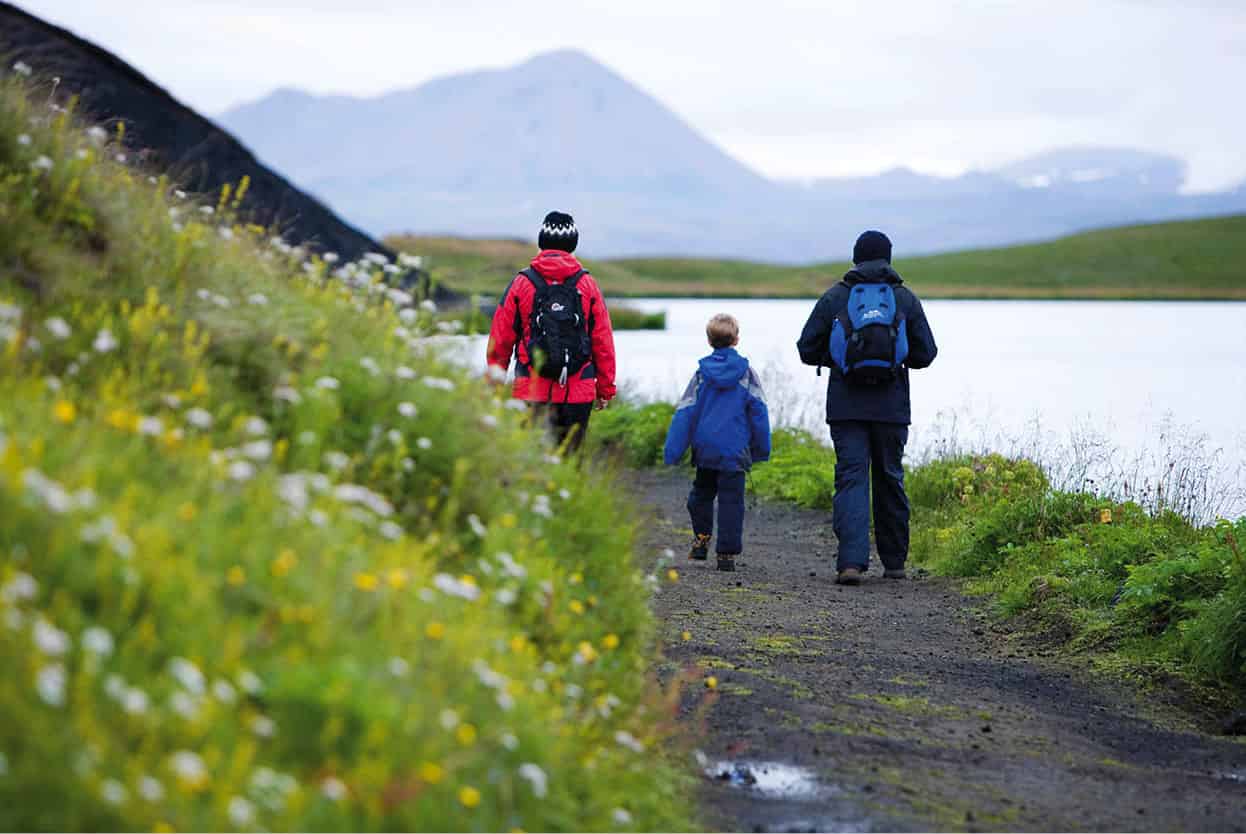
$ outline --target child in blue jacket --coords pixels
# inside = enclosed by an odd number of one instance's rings
[[[706,332],[713,353],[699,361],[699,367],[679,402],[665,441],[664,458],[667,465],[676,465],[690,445],[696,475],[687,503],[695,536],[689,558],[705,561],[714,527],[714,500],[718,499],[717,569],[733,572],[736,558],[742,551],[745,475],[753,463],[768,460],[771,446],[768,412],[759,378],[734,347],[739,342],[739,323],[730,315],[717,314],[708,322]]]

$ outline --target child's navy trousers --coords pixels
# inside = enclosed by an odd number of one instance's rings
[[[745,504],[745,487],[746,473],[742,471],[727,471],[698,467],[687,504],[694,532],[699,535],[713,534],[715,515],[715,498],[718,503],[718,536],[715,552],[724,555],[736,555],[742,553],[742,539]]]

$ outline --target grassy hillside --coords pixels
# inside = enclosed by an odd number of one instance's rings
[[[926,298],[1041,298],[1246,299],[1246,215],[1092,231],[1046,243],[912,258],[903,257],[903,241],[898,241],[896,268]],[[794,267],[723,260],[660,258],[597,260],[586,261],[609,295],[618,296],[817,297],[847,270],[847,262]],[[427,254],[434,278],[454,288],[485,295],[498,295],[515,269],[525,265],[535,247],[519,241],[397,237],[390,243]]]
[[[102,129],[82,130],[38,96],[30,103],[11,77],[0,88],[0,669],[0,830],[683,830],[690,826],[682,776],[657,751],[667,712],[644,675],[651,647],[648,578],[633,566],[634,522],[609,481],[557,459],[482,382],[444,365],[425,340],[434,312],[382,283],[381,264],[332,265],[242,224],[233,216],[245,183],[209,205],[194,204],[162,180],[129,167]]]

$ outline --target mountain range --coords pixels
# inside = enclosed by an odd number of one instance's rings
[[[1185,163],[1173,157],[1131,149],[1074,148],[1051,151],[997,169],[948,178],[927,176],[902,168],[872,176],[791,182],[769,180],[726,153],[647,93],[581,51],[560,51],[540,55],[511,68],[463,73],[371,98],[313,94],[285,88],[221,114],[219,121],[277,169],[370,232],[534,237],[544,211],[556,208],[574,213],[581,228],[583,245],[596,256],[673,254],[800,262],[840,257],[862,227],[884,227],[906,253],[931,252],[1045,239],[1088,228],[1246,211],[1246,186],[1207,195],[1182,195]]]

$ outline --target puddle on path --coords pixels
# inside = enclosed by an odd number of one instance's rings
[[[751,760],[721,760],[703,765],[703,771],[708,779],[728,786],[755,801],[755,806],[739,820],[755,831],[782,832],[869,832],[873,827],[853,809],[842,807],[843,801],[837,799],[842,792],[838,787],[820,781],[811,769],[785,763]]]
[[[775,762],[737,761],[724,760],[710,764],[704,770],[708,777],[760,795],[766,798],[781,800],[813,800],[833,792],[830,787],[819,782],[812,771],[798,766]]]

